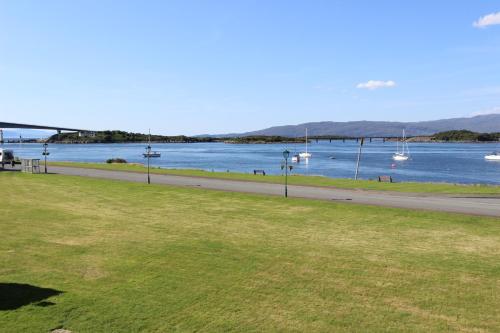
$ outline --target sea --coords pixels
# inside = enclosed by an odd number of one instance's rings
[[[491,184],[500,185],[500,161],[486,161],[483,156],[494,151],[500,151],[500,143],[409,143],[410,160],[402,162],[392,161],[392,155],[396,150],[396,142],[370,141],[366,141],[362,147],[359,168],[359,179],[375,179],[380,175],[391,176],[396,181],[437,182],[476,184]],[[253,173],[253,169],[264,170],[268,174],[282,174],[283,150],[289,150],[291,156],[305,150],[304,144],[237,144],[215,143],[152,143],[152,150],[162,153],[160,158],[150,158],[151,165],[155,167],[178,169],[199,169],[212,171]],[[354,178],[359,148],[359,143],[354,140],[343,141],[316,141],[312,140],[308,148],[312,156],[307,162],[293,163],[292,174],[317,175],[338,178]],[[110,158],[123,158],[132,163],[147,163],[143,155],[147,144],[49,144],[49,161],[103,162]],[[14,150],[15,156],[22,158],[42,158],[43,145],[38,143],[2,144],[3,148]]]

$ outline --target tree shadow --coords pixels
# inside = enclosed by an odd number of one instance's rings
[[[10,310],[14,310],[29,304],[39,302],[36,305],[44,307],[54,305],[54,303],[44,300],[50,297],[58,295],[64,292],[53,289],[37,287],[28,284],[6,283],[0,283],[0,311]]]

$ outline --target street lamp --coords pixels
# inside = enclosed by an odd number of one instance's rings
[[[150,184],[150,165],[151,147],[149,143],[147,147],[146,146],[147,162],[147,176],[148,184]]]
[[[290,153],[288,150],[284,150],[286,151],[283,151],[283,156],[285,160],[285,189],[284,196],[286,197],[288,196],[287,189],[287,184],[288,166],[288,160]]]
[[[48,145],[48,144],[46,141],[43,145],[44,150],[43,150],[42,154],[44,157],[45,162],[44,163],[45,169],[45,173],[46,175],[48,171],[47,170],[47,157],[50,153],[47,151]]]

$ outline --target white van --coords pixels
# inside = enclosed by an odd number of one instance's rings
[[[13,168],[15,164],[15,161],[14,154],[12,150],[2,149],[0,149],[0,165],[3,169],[6,164],[10,164]]]

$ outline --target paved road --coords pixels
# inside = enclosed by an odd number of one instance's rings
[[[288,193],[290,197],[326,200],[342,202],[402,208],[452,212],[459,213],[500,217],[500,195],[495,197],[465,196],[458,196],[427,194],[414,194],[394,192],[351,190],[292,185],[288,187]],[[253,182],[169,175],[151,175],[152,183],[169,185],[201,188],[235,192],[254,193],[272,195],[283,195],[283,185]],[[49,171],[60,174],[140,182],[146,182],[146,175],[139,173],[65,167],[51,167]]]

